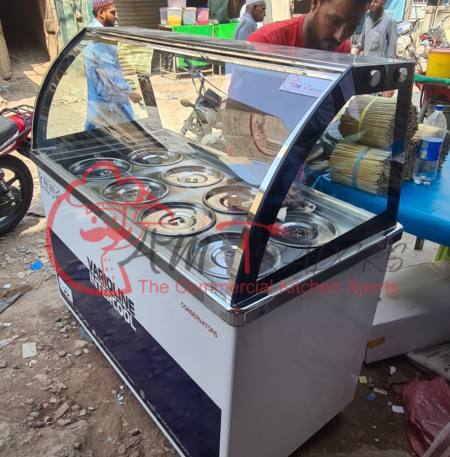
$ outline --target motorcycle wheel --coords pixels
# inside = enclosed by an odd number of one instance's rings
[[[0,158],[0,167],[5,173],[4,180],[8,186],[12,186],[18,188],[20,191],[21,198],[20,202],[14,211],[5,217],[0,217],[0,236],[2,236],[14,229],[24,217],[31,203],[33,192],[33,179],[31,173],[26,164],[16,157],[8,155]]]

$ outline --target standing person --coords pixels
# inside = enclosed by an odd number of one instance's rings
[[[386,0],[371,0],[369,15],[365,21],[362,33],[355,52],[357,54],[368,56],[387,58],[396,58],[397,44],[398,37],[396,21],[386,14],[384,12]],[[395,91],[386,91],[381,94],[383,97],[390,98],[394,96]]]
[[[273,22],[272,13],[272,8],[271,1],[273,0],[265,0],[266,6],[266,15],[263,22],[259,22],[257,23],[258,29],[264,25],[268,24]],[[241,21],[243,18],[246,12],[246,3],[245,1],[241,2],[242,5],[240,9],[239,21]]]
[[[292,47],[305,48],[351,54],[351,45],[349,39],[354,33],[367,12],[370,0],[311,0],[311,8],[309,13],[290,20],[272,23],[264,26],[247,38],[248,42],[273,44]],[[327,127],[336,113],[331,93],[321,106],[321,117],[317,117],[311,127],[311,138],[315,138],[312,131],[318,135]],[[301,183],[305,178],[304,166],[302,166],[288,192],[283,205],[291,209],[299,206],[304,207],[306,203],[297,183]],[[305,146],[309,150],[309,144]]]
[[[244,40],[257,30],[258,26],[257,25],[258,22],[262,22],[266,14],[266,5],[265,1],[255,0],[247,0],[246,7],[246,12],[243,17],[240,23],[236,29],[234,35],[234,40]]]
[[[246,41],[272,44],[345,53],[351,53],[351,45],[349,40],[366,14],[370,0],[311,0],[311,9],[309,13],[296,18],[266,25],[248,37]]]
[[[85,129],[90,130],[96,128],[128,122],[134,120],[134,113],[130,104],[130,100],[136,103],[141,100],[141,96],[130,88],[124,79],[117,52],[117,45],[101,43],[91,43],[84,49],[83,54],[88,86],[88,104],[87,119]],[[92,0],[94,18],[89,27],[113,27],[118,17],[114,4],[112,0]]]
[[[387,1],[383,0],[372,0],[370,4],[370,10],[369,15],[366,20],[364,26],[360,39],[357,45],[356,54],[360,54],[366,56],[370,56],[386,58],[395,58],[397,50],[397,40],[398,36],[397,29],[397,24],[395,20],[383,12]]]
[[[228,0],[208,0],[208,6],[210,9],[210,19],[213,19],[217,20],[219,24],[229,23],[228,12]]]

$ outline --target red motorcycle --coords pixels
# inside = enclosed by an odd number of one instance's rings
[[[15,108],[5,108],[0,113],[0,237],[14,229],[25,215],[31,203],[33,192],[33,179],[30,171],[24,162],[10,154],[15,151],[30,159],[31,141],[29,137],[32,126],[33,108],[27,105],[21,105]]]

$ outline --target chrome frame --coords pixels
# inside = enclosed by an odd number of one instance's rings
[[[297,65],[308,66],[312,70],[322,71],[334,73],[344,72],[348,67],[348,65],[334,63],[331,65],[322,61],[309,59],[300,59],[286,56],[280,57],[274,54],[268,54],[249,49],[244,50],[237,48],[233,50],[218,46],[211,45],[214,39],[207,39],[201,46],[201,51],[196,55],[199,57],[207,57],[209,53],[221,56],[221,62],[230,63],[235,63],[237,59],[241,59],[245,54],[245,65],[249,66],[248,60],[254,60],[258,62],[266,62],[274,66],[274,62],[284,65]],[[146,43],[152,44],[154,49],[171,53],[174,49],[192,52],[200,45],[195,42],[183,41],[183,36],[177,35],[177,39],[173,40],[174,34],[171,32],[166,32],[143,29],[138,30],[131,28],[122,28],[89,28],[86,30],[94,36],[119,38],[123,41]],[[145,32],[145,35],[139,35],[135,32]],[[167,41],[170,41],[170,47],[167,46]],[[262,65],[257,67],[264,68]]]

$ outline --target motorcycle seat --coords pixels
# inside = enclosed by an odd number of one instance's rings
[[[13,120],[9,118],[4,116],[0,116],[0,146],[7,142],[7,141],[11,139],[18,133],[19,129],[17,123]]]

